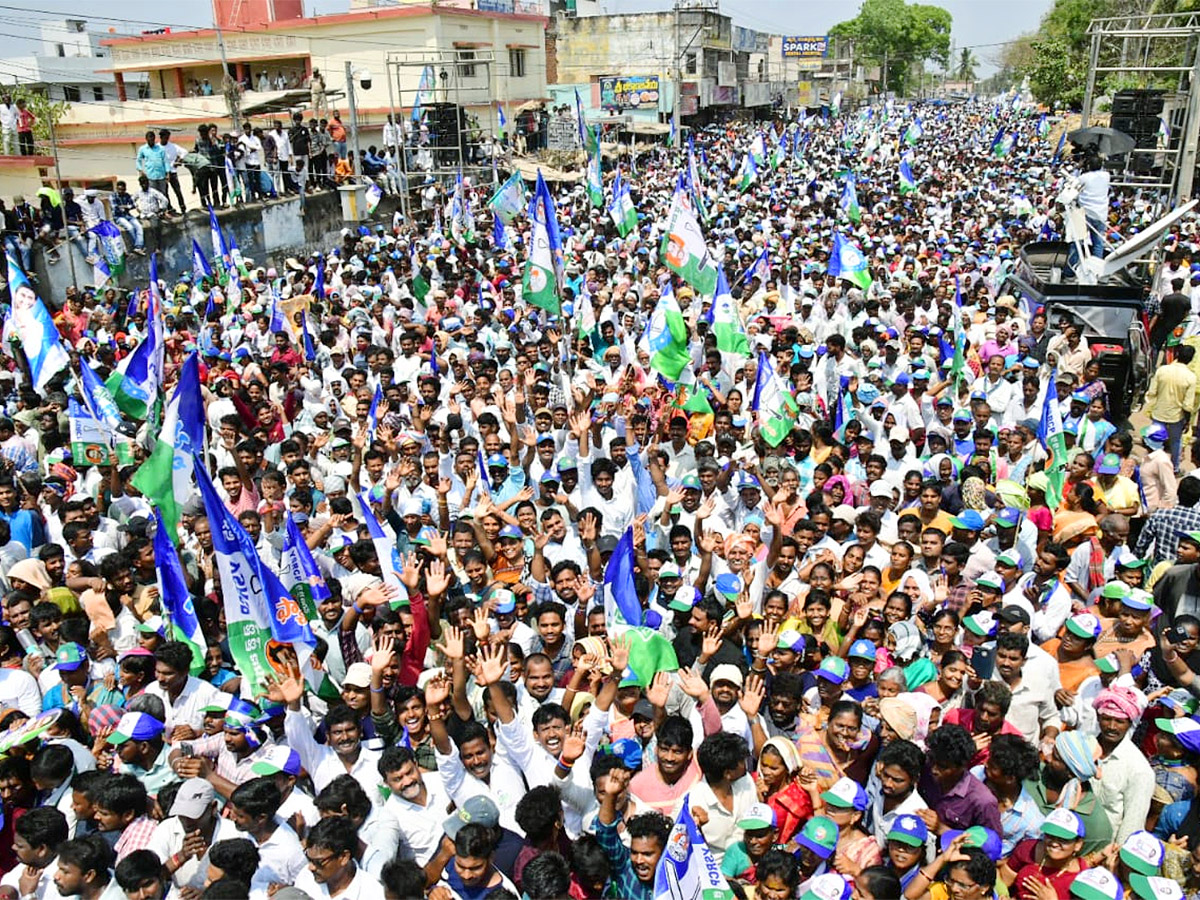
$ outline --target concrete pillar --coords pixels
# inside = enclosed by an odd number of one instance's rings
[[[176,97],[185,97],[186,93],[184,73],[182,67],[176,67],[174,70]]]
[[[126,88],[123,77],[123,73],[118,72],[113,74],[117,90],[118,100],[123,103],[127,101],[127,97]]]

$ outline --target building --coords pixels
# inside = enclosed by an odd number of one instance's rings
[[[109,52],[100,41],[112,35],[90,31],[84,19],[65,19],[40,23],[40,48],[35,54],[0,59],[0,81],[19,84],[47,94],[51,100],[73,103],[101,103],[117,100],[117,87],[109,68]],[[138,93],[147,79],[143,76],[130,79],[130,89]]]
[[[589,117],[617,116],[658,121],[669,117],[674,107],[674,77],[677,65],[680,72],[679,114],[693,125],[739,110],[767,108],[783,101],[783,83],[771,80],[769,35],[735,25],[731,18],[709,8],[683,8],[673,11],[607,15],[597,0],[578,0],[573,9],[555,16],[548,44],[548,64],[555,73],[557,88],[578,89],[585,102],[591,98]]]
[[[78,183],[103,184],[133,175],[136,151],[147,129],[171,128],[179,144],[191,148],[199,124],[211,122],[228,131],[233,124],[222,88],[226,75],[242,87],[233,89],[241,118],[265,127],[297,110],[311,116],[309,80],[318,70],[325,80],[329,112],[337,110],[348,128],[346,64],[353,66],[362,148],[381,143],[381,130],[390,112],[407,122],[422,85],[422,104],[456,103],[477,119],[481,131],[495,133],[498,101],[511,111],[546,97],[545,29],[548,17],[539,0],[476,0],[472,2],[405,3],[374,6],[355,0],[347,13],[296,18],[294,5],[232,0],[218,10],[226,21],[243,21],[251,8],[290,16],[222,30],[220,42],[216,30],[172,31],[104,41],[121,102],[73,107],[59,125],[59,144],[68,150],[63,162],[64,179]],[[148,78],[145,98],[130,95],[131,80]]]

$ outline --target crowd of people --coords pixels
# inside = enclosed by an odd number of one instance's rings
[[[527,218],[493,233],[487,190],[466,189],[477,219],[472,243],[457,243],[429,221],[344,231],[340,245],[305,259],[241,261],[242,273],[166,272],[152,294],[78,290],[47,298],[70,363],[39,385],[13,332],[0,373],[0,752],[0,895],[21,900],[236,897],[467,900],[691,897],[671,875],[703,837],[715,887],[704,897],[770,900],[1200,898],[1200,676],[1200,474],[1186,465],[1200,384],[1177,295],[1200,285],[1193,223],[1178,225],[1148,303],[1159,366],[1141,428],[1114,416],[1083,322],[1025,307],[1005,286],[1023,242],[1064,232],[1052,198],[1077,169],[1029,108],[1004,102],[877,107],[703,128],[688,147],[649,148],[622,163],[638,218],[629,234],[580,187],[554,188],[563,280],[554,309],[529,303]],[[277,646],[263,678],[246,668],[245,566],[252,556],[276,574],[312,554],[288,618],[312,630],[311,659]],[[132,378],[128,357],[158,333],[163,343],[158,395],[168,412],[124,416],[112,452],[89,452],[70,428],[93,383]],[[743,349],[728,350],[729,323],[659,255],[672,195],[690,167],[710,256],[724,268]],[[184,377],[198,371],[203,443],[177,517],[139,488],[163,441],[179,448]],[[669,283],[681,314],[689,359],[674,384],[663,377],[655,312]],[[1150,197],[1111,196],[1101,226],[1110,242],[1145,226],[1159,213]],[[765,133],[786,147],[746,185],[744,157]],[[860,247],[870,277],[853,279],[832,253],[835,238]],[[1061,420],[1066,459],[1047,453],[1047,421]],[[759,401],[770,371],[786,414]],[[854,173],[859,209],[844,203],[847,172]]]

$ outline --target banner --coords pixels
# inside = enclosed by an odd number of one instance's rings
[[[828,48],[828,35],[806,35],[804,36],[784,36],[782,43],[782,56],[786,59],[819,59],[827,56]]]
[[[612,77],[599,79],[600,93],[600,105],[602,109],[621,111],[628,109],[658,109],[661,95],[659,75]]]

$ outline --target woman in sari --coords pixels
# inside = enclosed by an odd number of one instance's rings
[[[864,814],[869,804],[867,793],[860,785],[848,778],[842,778],[818,798],[824,803],[824,813],[838,825],[838,836],[833,865],[837,872],[844,876],[856,877],[866,868],[881,864],[882,857],[878,842],[863,827]]]
[[[863,785],[870,774],[879,745],[878,737],[862,729],[862,707],[852,700],[838,700],[832,704],[827,722],[823,728],[805,728],[798,736],[796,742],[804,768],[815,775],[815,782],[818,790],[827,790],[841,778],[847,777]]]
[[[957,650],[948,650],[942,655],[939,665],[938,678],[921,686],[920,692],[934,699],[938,704],[942,713],[964,706],[966,698],[966,683],[969,664],[964,654]]]
[[[807,787],[801,779],[803,768],[799,752],[796,745],[783,736],[776,736],[766,741],[759,756],[758,767],[754,777],[760,801],[767,803],[775,813],[778,832],[777,841],[786,844],[813,814],[814,804],[812,793],[816,792],[815,782],[810,781]]]

